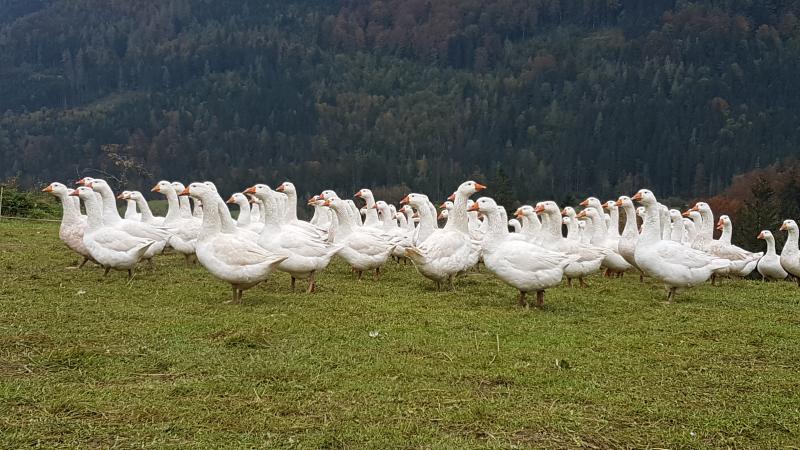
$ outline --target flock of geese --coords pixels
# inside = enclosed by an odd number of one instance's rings
[[[56,181],[43,190],[59,198],[64,208],[59,237],[68,247],[84,258],[80,266],[91,260],[105,269],[127,271],[130,278],[139,261],[147,261],[169,249],[184,256],[188,262],[198,261],[209,272],[232,286],[232,303],[240,302],[243,292],[265,280],[275,270],[289,273],[293,290],[297,279],[307,280],[307,293],[316,291],[316,278],[336,255],[349,264],[359,281],[366,270],[379,280],[381,268],[391,259],[411,261],[420,274],[433,281],[439,289],[482,262],[496,277],[520,291],[519,303],[528,307],[527,294],[536,294],[536,306],[543,305],[545,289],[558,286],[565,277],[570,287],[574,279],[586,287],[585,277],[603,270],[606,276],[619,277],[631,270],[665,284],[668,302],[673,302],[676,292],[721,277],[746,276],[756,269],[764,279],[784,279],[791,275],[800,279],[800,251],[798,247],[798,224],[786,219],[780,228],[789,235],[781,255],[776,254],[774,237],[767,229],[757,236],[766,241],[766,253],[752,253],[731,244],[732,222],[728,216],[721,216],[715,225],[723,234],[714,240],[715,217],[709,205],[701,201],[684,213],[660,204],[651,190],[642,189],[633,196],[603,203],[592,196],[582,202],[580,212],[569,206],[562,209],[552,200],[519,207],[510,221],[505,209],[489,197],[481,197],[474,201],[469,198],[487,187],[474,181],[463,182],[441,207],[441,214],[426,195],[413,192],[402,199],[400,208],[376,199],[368,188],[354,194],[366,203],[363,208],[327,189],[306,202],[315,209],[313,218],[306,222],[297,218],[298,192],[292,183],[284,182],[274,190],[264,184],[256,184],[224,201],[212,182],[195,182],[186,186],[178,182],[159,181],[151,190],[166,197],[169,209],[163,218],[153,215],[142,192],[127,190],[116,196],[106,181],[85,176],[74,190]],[[118,212],[117,198],[128,202],[124,217]],[[227,204],[236,204],[240,212],[234,221]],[[620,212],[624,213],[624,224],[620,233]]]

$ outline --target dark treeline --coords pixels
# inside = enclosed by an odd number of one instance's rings
[[[331,187],[349,191],[362,186],[383,186],[392,193],[409,187],[441,198],[466,177],[482,180],[508,180],[507,193],[521,200],[553,198],[559,201],[592,193],[603,198],[648,186],[662,197],[704,197],[724,190],[734,175],[796,154],[800,137],[800,1],[764,0],[639,1],[627,0],[347,0],[163,0],[0,0],[0,178],[15,177],[22,186],[102,172],[144,189],[156,179],[213,179],[225,193],[257,180],[273,184],[289,178],[305,193]]]

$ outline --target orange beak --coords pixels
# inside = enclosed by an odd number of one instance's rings
[[[757,239],[764,239],[764,233],[762,232],[761,231],[757,237]]]
[[[587,199],[583,201],[578,205],[585,207],[589,205],[589,200]]]
[[[276,188],[276,191],[280,192],[284,192],[285,188],[285,186],[286,185],[282,184]]]
[[[519,208],[515,211],[514,216],[517,218],[521,218],[523,215],[521,208]]]
[[[358,197],[361,198],[362,196],[361,191],[359,191],[355,193],[354,196],[354,197]]]
[[[783,223],[780,228],[780,231],[788,231],[788,227],[786,223]]]
[[[249,194],[254,194],[256,190],[255,187],[256,186],[252,186],[248,188],[242,193]]]
[[[566,208],[562,210],[561,213],[562,216],[568,216]]]
[[[79,192],[76,190],[74,190],[67,195],[71,196],[79,196]]]
[[[371,206],[371,209],[376,209],[377,211],[378,207],[377,204],[374,204],[372,208]]]
[[[620,200],[618,200],[615,202],[615,206],[619,207],[623,206],[623,202]]]
[[[719,225],[715,228],[718,230],[724,230],[723,224],[717,224]]]
[[[682,213],[682,216],[685,217],[690,217],[690,211],[686,211]]]
[[[49,185],[43,189],[42,192],[52,192],[53,190],[52,185]]]
[[[74,183],[80,185],[85,185],[85,178],[82,178],[78,180]]]
[[[331,205],[331,201],[329,200],[325,200],[325,203],[324,201],[323,206],[329,207]]]
[[[404,197],[400,202],[401,205],[409,204],[410,201],[408,195]]]
[[[231,204],[235,203],[235,200],[233,196],[231,196],[226,202],[226,203]]]
[[[440,206],[439,204],[439,208],[442,209],[446,209],[446,204],[444,201]]]
[[[639,201],[643,198],[641,193],[639,192],[637,192],[631,199],[635,201]]]
[[[158,184],[154,186],[151,190],[151,192],[160,192],[160,188]]]
[[[479,205],[476,203],[475,202],[474,204],[467,209],[471,212],[476,211],[474,212],[479,211]],[[476,187],[480,185],[476,183]]]
[[[580,212],[575,216],[578,218],[582,218],[587,216],[586,212],[585,210]]]
[[[544,206],[540,205],[537,205],[534,210],[537,214],[544,212],[545,209]]]
[[[177,195],[182,196],[186,196],[190,194],[189,187],[187,187],[189,186],[185,187],[183,191],[182,191]]]
[[[486,186],[479,183],[475,183],[475,187],[476,191],[481,191],[486,189],[487,188]]]
[[[440,212],[437,216],[437,220],[443,220],[444,218],[444,217],[443,213]]]
[[[115,197],[118,199],[125,199],[125,198],[124,194],[121,193]]]
[[[455,199],[455,193],[451,194],[447,199],[447,200],[452,201],[456,200]]]
[[[699,209],[697,205],[695,205],[689,210],[692,211],[699,211]]]

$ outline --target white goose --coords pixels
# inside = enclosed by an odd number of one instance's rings
[[[450,216],[444,228],[435,231],[423,242],[407,249],[406,254],[412,261],[419,272],[424,276],[434,281],[440,289],[443,281],[448,280],[453,288],[452,277],[476,265],[480,256],[480,247],[469,235],[467,211],[467,201],[469,196],[487,187],[473,181],[468,181],[461,184],[454,195],[454,206],[450,212]]]
[[[141,221],[147,223],[157,226],[163,225],[165,218],[163,217],[153,215],[148,203],[143,194],[138,191],[129,191],[129,192],[126,198],[136,202],[138,210],[141,211]]]
[[[237,226],[257,233],[260,233],[264,227],[263,223],[259,221],[260,217],[255,217],[255,221],[251,216],[251,201],[242,193],[237,193],[231,194],[230,198],[225,202],[228,204],[236,204],[240,210],[236,220]],[[259,209],[259,215],[260,213],[260,207]],[[263,198],[262,200],[261,199],[263,205]]]
[[[508,221],[508,225],[513,231],[513,232],[518,234],[521,233],[522,229],[522,225],[518,219],[511,219]]]
[[[486,268],[501,280],[520,291],[519,303],[527,308],[526,294],[530,292],[536,292],[536,306],[543,306],[545,290],[558,285],[561,281],[565,267],[576,259],[561,253],[550,251],[528,241],[508,239],[509,234],[507,225],[495,201],[487,197],[480,197],[471,209],[482,212],[489,222],[483,245],[483,260]]]
[[[354,197],[362,198],[366,203],[365,208],[366,206],[365,218],[363,224],[364,226],[373,227],[380,227],[380,222],[377,211],[375,208],[375,201],[374,196],[371,190],[365,188],[358,191],[354,194]]]
[[[768,280],[782,280],[786,278],[788,274],[781,264],[780,258],[776,251],[776,249],[774,237],[771,232],[763,229],[757,237],[758,239],[765,240],[767,244],[767,250],[763,257],[758,260],[757,267],[758,272],[761,274],[764,281]]]
[[[416,246],[420,245],[433,234],[436,229],[436,218],[435,209],[431,211],[429,198],[425,194],[413,193],[403,198],[400,203],[411,207],[417,211],[419,222],[412,236],[412,244]]]
[[[198,261],[214,276],[232,285],[232,303],[240,302],[244,291],[264,281],[286,257],[266,250],[251,239],[243,238],[241,234],[233,232],[225,232],[226,225],[221,221],[219,206],[222,202],[215,189],[205,183],[192,183],[180,193],[198,198],[208,207],[204,210],[202,227],[197,240],[196,253]]]
[[[392,241],[396,244],[392,252],[392,256],[398,260],[405,257],[405,249],[412,246],[411,237],[405,230],[397,226],[396,217],[396,213],[392,213],[390,206],[385,202],[381,200],[376,202],[375,207],[378,211],[382,223],[381,228],[387,235],[392,236]]]
[[[71,196],[78,196],[84,203],[87,213],[87,227],[83,236],[83,242],[92,258],[105,268],[104,275],[108,274],[111,269],[128,271],[128,278],[132,278],[135,266],[145,255],[148,249],[156,243],[152,240],[133,236],[118,228],[104,225],[103,218],[103,208],[94,191],[88,187],[82,186],[70,193]]]
[[[338,225],[334,243],[342,246],[338,253],[353,269],[360,281],[365,270],[375,270],[375,280],[380,279],[380,269],[386,262],[394,246],[390,237],[381,230],[375,227],[365,226],[360,227],[356,225],[353,219],[351,210],[345,201],[330,195],[325,195],[325,205],[331,208],[337,215]]]
[[[618,244],[618,252],[625,260],[640,272],[640,282],[642,279],[642,272],[635,260],[635,250],[639,237],[639,233],[636,210],[632,200],[627,196],[620,196],[615,205],[622,208],[625,215],[625,223],[621,237]]]
[[[284,224],[286,224],[300,228],[306,232],[324,239],[328,239],[325,230],[310,223],[299,219],[297,213],[298,200],[296,187],[292,182],[284,182],[275,189],[277,192],[282,193],[285,197]]]
[[[122,219],[120,216],[116,206],[116,199],[110,187],[104,180],[98,179],[92,179],[86,186],[99,193],[102,198],[102,208],[103,226],[108,227],[115,227],[133,236],[154,241],[154,243],[150,245],[142,259],[150,261],[157,254],[162,253],[170,236],[170,233],[153,225],[136,220]]]
[[[542,231],[542,224],[539,217],[536,213],[534,207],[528,205],[524,205],[517,208],[514,214],[515,217],[520,220],[522,226],[522,230],[520,234],[526,236],[532,242],[540,242],[544,233]]]
[[[142,217],[140,213],[137,210],[137,205],[135,201],[129,198],[131,191],[123,191],[117,196],[117,200],[118,199],[126,201],[126,210],[123,217],[126,219],[131,220],[141,221]]]
[[[794,277],[800,287],[800,249],[797,244],[800,238],[800,232],[797,223],[793,220],[784,220],[781,226],[781,231],[786,231],[788,235],[780,256],[780,263],[785,270]]]
[[[201,199],[206,209],[204,215],[213,207],[216,206],[218,217],[221,223],[222,232],[227,233],[233,233],[238,235],[243,238],[256,242],[259,235],[254,231],[238,227],[232,217],[225,201],[219,196],[218,191],[214,183],[206,180],[204,183],[211,191],[215,195],[211,195],[206,199]],[[205,201],[209,199],[214,201],[212,202]]]
[[[73,199],[78,198],[70,195],[73,190],[69,189],[63,184],[57,182],[53,182],[42,190],[55,196],[61,201],[62,207],[62,218],[59,230],[59,237],[64,244],[83,258],[83,260],[77,268],[82,268],[88,261],[93,260],[89,251],[83,241],[84,234],[87,228],[87,218],[81,215],[80,210],[80,206],[74,203]]]
[[[717,229],[722,230],[722,237],[717,240],[713,239],[706,243],[706,251],[713,256],[729,260],[731,263],[727,272],[721,274],[723,275],[732,275],[742,277],[749,275],[756,268],[758,261],[763,255],[763,253],[753,253],[731,244],[730,237],[732,234],[732,222],[729,216],[721,215],[717,224]]]
[[[181,218],[186,220],[191,219],[194,217],[192,213],[189,197],[187,196],[178,196],[180,215]],[[185,185],[180,182],[174,181],[170,184],[172,184],[173,188],[176,193],[176,195],[181,192],[185,189]],[[201,223],[198,221],[198,225]]]
[[[263,202],[266,215],[266,222],[258,240],[258,244],[273,253],[288,256],[277,266],[278,270],[288,273],[291,277],[291,287],[294,292],[296,279],[308,279],[308,287],[306,292],[310,294],[316,290],[316,276],[326,268],[335,254],[342,248],[338,245],[332,245],[321,238],[314,238],[295,227],[283,225],[278,213],[278,199],[273,191],[263,184],[258,184],[246,189],[245,193],[253,194]]]
[[[671,226],[670,240],[681,243],[685,237],[685,228],[683,222],[683,218],[682,214],[679,210],[675,209],[669,209],[669,215]]]
[[[568,285],[571,286],[572,279],[577,278],[581,287],[588,287],[584,280],[585,277],[599,270],[607,254],[608,250],[588,244],[584,244],[574,240],[569,240],[563,237],[561,222],[561,208],[552,200],[538,203],[535,209],[536,213],[541,214],[543,223],[541,246],[549,250],[573,257],[572,261],[564,268],[564,276],[567,277]]]
[[[635,261],[645,274],[664,283],[669,291],[668,302],[672,302],[678,289],[691,287],[706,282],[711,276],[713,271],[728,266],[728,261],[714,258],[706,253],[686,247],[674,241],[661,239],[661,227],[660,222],[661,210],[655,196],[650,190],[641,189],[632,199],[640,202],[646,208],[645,219],[640,237],[637,243],[635,251]]]
[[[202,224],[202,221],[193,217],[187,218],[182,217],[180,210],[178,192],[176,192],[173,184],[167,181],[163,180],[157,183],[150,191],[160,193],[166,197],[168,204],[167,214],[164,219],[162,226],[167,227],[172,234],[169,245],[177,252],[183,255],[187,263],[193,262],[193,256],[196,255],[196,246]]]
[[[591,224],[587,226],[587,231],[589,231],[591,236],[590,244],[610,250],[606,255],[602,265],[606,268],[609,274],[614,274],[619,276],[633,267],[619,254],[619,236],[614,236],[610,234],[608,229],[602,212],[603,208],[599,200],[594,197],[590,197],[580,204],[586,207],[577,217],[587,217],[591,220]]]

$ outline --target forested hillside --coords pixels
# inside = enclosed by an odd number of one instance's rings
[[[157,178],[216,180],[226,192],[256,180],[274,183],[290,178],[306,193],[329,187],[351,190],[361,186],[408,186],[440,197],[467,176],[491,182],[502,168],[519,200],[593,193],[603,197],[647,185],[663,196],[697,197],[725,190],[735,174],[797,155],[800,135],[800,0],[647,1],[621,0],[305,0],[0,0],[0,178],[15,177],[24,185],[101,171],[135,184]]]

